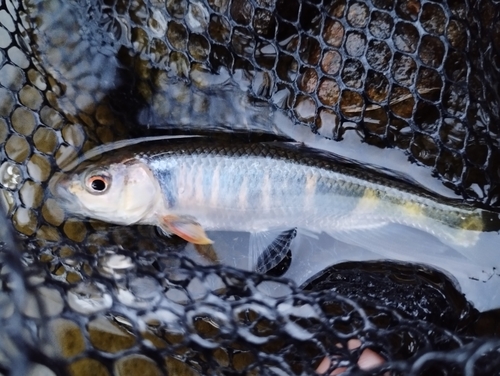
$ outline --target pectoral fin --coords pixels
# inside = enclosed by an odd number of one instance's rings
[[[259,273],[265,274],[276,266],[287,257],[292,240],[297,236],[297,228],[292,229],[281,232],[264,250],[263,248],[253,250],[253,252],[261,252],[257,260],[255,270]],[[263,238],[262,241],[255,241],[251,242],[254,247],[261,247],[261,244],[265,244],[265,238],[267,234],[254,234],[254,237],[258,237]]]
[[[174,234],[187,241],[194,244],[203,245],[211,244],[214,242],[209,239],[201,225],[192,217],[186,216],[168,215],[160,218],[159,225],[165,232]]]

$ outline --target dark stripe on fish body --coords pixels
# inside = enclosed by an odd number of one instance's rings
[[[263,189],[264,177],[267,171],[263,169],[254,169],[251,176],[248,176],[248,185],[247,198],[250,208],[254,208],[258,205],[261,205],[264,201],[264,194]]]
[[[305,194],[305,190],[307,182],[307,178],[305,173],[304,173],[303,169],[298,166],[296,166],[300,168],[295,168],[289,182],[288,183],[285,179],[283,183],[286,186],[293,185],[294,192],[296,196],[301,197]]]
[[[284,187],[283,185],[285,180],[283,176],[284,175],[282,170],[273,172],[269,171],[266,171],[269,180],[270,188],[267,192],[271,196],[266,198],[266,201],[270,203],[274,207],[280,207],[285,204],[284,199],[286,200],[286,197],[284,197],[283,192]],[[287,183],[291,185],[293,183],[289,181]],[[266,192],[262,193],[265,194]]]
[[[277,208],[285,208],[290,202],[290,198],[303,197],[306,178],[301,169],[300,166],[289,166],[282,169],[276,169],[272,171],[268,170],[267,173],[269,176],[269,181],[271,185],[269,201],[274,210],[280,210]]]
[[[224,203],[228,207],[235,207],[238,205],[240,192],[244,177],[242,171],[238,171],[237,167],[233,165],[229,165],[222,168],[220,175],[219,192],[217,192],[219,198],[219,202]]]
[[[162,182],[160,185],[167,203],[168,207],[174,207],[177,202],[177,192],[175,188],[173,188],[177,186],[177,176],[171,173],[171,171],[167,169],[160,170],[156,170],[152,172],[158,180]],[[147,192],[144,193],[147,194]]]
[[[201,171],[202,175],[202,184],[200,188],[202,191],[203,196],[204,200],[208,202],[211,198],[211,194],[213,185],[214,173],[214,167],[212,166],[207,167],[209,168],[205,168]]]

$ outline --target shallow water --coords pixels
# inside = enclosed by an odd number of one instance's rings
[[[330,266],[349,261],[370,261],[381,260],[417,263],[444,273],[475,307],[482,312],[500,307],[500,276],[495,265],[495,256],[484,253],[483,257],[490,257],[492,261],[481,263],[473,258],[464,256],[483,249],[495,250],[490,244],[498,242],[498,233],[484,233],[477,246],[463,254],[443,245],[438,239],[423,231],[389,225],[393,230],[379,229],[385,234],[371,239],[380,243],[371,247],[356,245],[350,238],[373,230],[361,230],[359,234],[353,232],[341,240],[326,234],[312,234],[299,230],[290,247],[292,261],[281,275],[292,280],[300,286],[309,282]],[[249,247],[251,234],[236,232],[209,232],[208,236],[214,241],[214,246],[221,263],[244,270],[255,271],[259,254],[255,254]],[[288,293],[288,287],[272,284],[269,288],[262,290],[274,297]],[[185,254],[200,264],[207,264],[206,259],[198,254],[192,246],[188,246]],[[400,237],[408,244],[400,243],[398,232],[406,234]],[[390,238],[384,241],[383,236]]]

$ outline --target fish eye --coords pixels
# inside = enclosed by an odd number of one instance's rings
[[[96,174],[91,174],[86,178],[85,185],[87,190],[91,193],[98,193],[96,194],[104,193],[108,188],[111,182],[111,178],[103,173],[94,173]]]

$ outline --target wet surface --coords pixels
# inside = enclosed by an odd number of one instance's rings
[[[39,355],[15,351],[15,346],[1,345],[1,353],[13,362],[0,360],[6,370],[29,355],[41,370],[52,363],[74,375],[149,374],[175,373],[210,374],[233,371],[262,374],[270,365],[268,354],[280,354],[287,374],[311,373],[323,356],[335,352],[355,364],[345,348],[346,334],[363,339],[390,360],[408,359],[420,350],[453,350],[473,340],[439,329],[451,325],[470,335],[496,335],[495,312],[487,314],[470,329],[471,308],[444,282],[429,284],[437,295],[435,306],[406,307],[408,317],[380,306],[397,302],[395,291],[406,291],[423,277],[415,277],[404,286],[356,266],[344,275],[354,274],[363,286],[370,277],[388,295],[360,308],[328,291],[326,297],[307,295],[296,289],[288,301],[273,302],[250,295],[262,277],[210,269],[199,272],[189,262],[167,276],[165,272],[180,263],[168,255],[184,248],[181,242],[166,243],[151,227],[124,228],[68,217],[47,190],[48,180],[68,162],[95,145],[155,132],[223,129],[254,130],[283,135],[289,126],[336,140],[355,138],[366,142],[357,144],[356,154],[370,153],[368,145],[398,148],[434,173],[443,183],[473,203],[498,206],[498,123],[499,5],[492,1],[435,3],[428,1],[323,1],[194,1],[81,3],[52,0],[44,2],[6,2],[0,6],[0,190],[19,244],[2,247],[24,257],[22,269],[10,256],[2,260],[2,294],[25,296],[8,284],[6,265],[17,265],[15,276],[23,275],[32,297],[16,305],[2,304],[2,327],[22,328],[28,322],[34,344],[43,342],[33,328],[49,327],[54,336]],[[404,280],[408,272],[387,266],[382,271]],[[346,281],[340,291],[354,299],[360,293]],[[219,286],[222,277],[227,288],[224,292],[203,290],[202,285]],[[301,309],[309,304],[319,319],[304,318]],[[208,305],[178,307],[202,296]],[[499,365],[492,360],[484,374],[493,374]],[[474,342],[461,353],[472,355],[477,349]],[[408,372],[411,362],[393,367]],[[239,301],[229,314],[229,301]],[[298,360],[294,354],[301,351],[307,356]],[[16,338],[16,331],[1,335]],[[459,365],[449,365],[451,375]],[[405,170],[406,157],[398,164]],[[287,127],[275,119],[287,119]]]
[[[411,317],[419,318],[456,332],[463,332],[468,330],[471,323],[475,322],[479,314],[457,289],[453,282],[440,272],[424,266],[382,262],[366,262],[362,263],[350,262],[338,264],[327,269],[308,284],[303,289],[316,291],[331,289],[340,294],[350,297],[357,297],[362,296],[365,300],[383,301],[385,306],[392,307]]]

